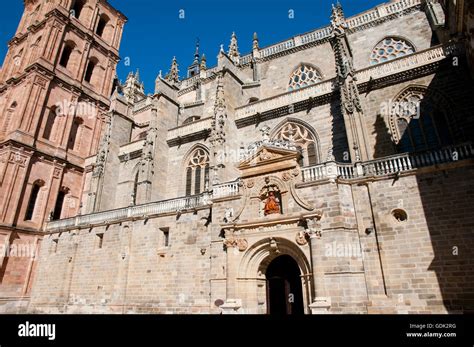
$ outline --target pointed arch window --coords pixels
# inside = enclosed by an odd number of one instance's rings
[[[322,81],[322,76],[320,72],[315,67],[306,64],[302,64],[291,74],[289,82],[288,90],[291,91],[299,89]]]
[[[448,113],[445,106],[440,103],[441,96],[426,95],[426,90],[417,87],[410,88],[400,94],[393,104],[390,115],[390,125],[393,138],[397,146],[399,152],[415,152],[435,149],[453,144],[452,124],[449,120]]]
[[[289,122],[282,127],[277,133],[275,137],[292,143],[299,149],[302,155],[299,162],[300,166],[310,166],[318,164],[319,160],[319,148],[318,143],[316,137],[309,129],[302,125],[297,123]]]
[[[199,194],[203,192],[207,187],[209,179],[209,155],[207,151],[202,148],[197,148],[191,155],[186,168],[186,184],[185,191],[187,196],[194,194]]]
[[[403,39],[394,37],[387,37],[378,43],[374,48],[371,54],[370,59],[370,64],[373,65],[395,59],[415,52],[415,49],[413,45],[407,41]]]

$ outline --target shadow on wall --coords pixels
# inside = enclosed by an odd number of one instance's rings
[[[417,176],[419,191],[434,253],[434,257],[428,269],[435,272],[445,308],[449,313],[464,312],[474,312],[474,215],[472,211],[472,201],[474,201],[474,170],[472,166],[424,175]],[[421,109],[431,110],[436,117],[446,117],[448,129],[440,129],[439,133],[452,137],[439,139],[441,145],[473,142],[474,128],[474,90],[465,59],[460,59],[460,66],[453,66],[450,59],[438,70],[428,88],[431,98],[427,98],[422,102]],[[438,95],[435,91],[442,91]]]
[[[442,302],[435,295],[439,291],[427,283],[424,288],[414,283],[426,283],[424,278],[411,278],[409,285],[420,300],[427,300],[427,309],[443,306],[449,313],[474,312],[474,215],[472,211],[472,201],[474,201],[474,166],[460,167],[417,175],[417,183],[423,210],[433,251],[433,258],[426,270],[435,272],[442,297]],[[439,69],[424,92],[424,96],[420,104],[420,118],[406,123],[397,116],[395,123],[395,130],[387,127],[382,116],[378,116],[375,122],[376,136],[375,157],[385,156],[390,148],[388,142],[393,131],[397,131],[398,145],[391,145],[401,153],[438,149],[449,145],[473,142],[474,126],[474,89],[470,78],[465,59],[460,60],[459,66],[453,66],[449,58]],[[423,90],[415,85],[413,94],[404,94],[410,97]]]
[[[396,148],[392,140],[390,132],[387,126],[386,122],[380,112],[376,117],[374,125],[374,130],[371,134],[375,136],[374,159],[375,159],[391,155],[396,154]]]
[[[348,156],[349,150],[345,126],[341,108],[341,103],[339,97],[334,97],[330,102],[331,108],[330,110],[332,117],[331,116],[332,122],[332,144],[333,154],[337,162],[346,162],[350,161],[350,157]],[[321,153],[321,158],[324,163],[329,153]]]

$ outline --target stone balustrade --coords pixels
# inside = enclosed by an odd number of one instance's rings
[[[358,15],[348,18],[347,22],[349,29],[353,30],[362,26],[370,24],[389,16],[399,13],[416,6],[420,5],[422,0],[400,0],[379,6],[373,9]],[[265,58],[280,54],[286,51],[299,46],[327,39],[331,36],[332,32],[331,26],[326,26],[304,34],[298,35],[287,40],[260,49],[259,54],[259,58]],[[245,65],[251,62],[252,58],[252,53],[244,55],[240,59],[240,64]]]
[[[246,54],[248,55],[241,56],[240,59],[240,65],[244,65],[249,64],[252,60],[252,54]]]
[[[191,123],[175,128],[169,130],[167,136],[167,141],[170,142],[179,138],[184,138],[188,136],[192,136],[192,135],[205,132],[210,131],[212,124],[212,117],[208,117],[200,120],[195,121]]]
[[[404,153],[365,162],[353,164],[349,163],[338,163],[333,161],[320,164],[302,169],[302,182],[313,182],[323,180],[335,180],[339,178],[350,180],[398,174],[425,167],[448,163],[452,163],[468,159],[474,159],[474,147],[471,143],[453,146],[436,150],[417,153]],[[240,195],[240,180],[213,186],[212,193],[204,193],[199,195],[168,200],[102,212],[49,222],[45,227],[45,231],[51,232],[76,228],[105,224],[130,218],[140,218],[169,213],[174,213],[212,205],[212,199],[236,196]]]
[[[294,38],[291,38],[291,39],[284,41],[268,47],[264,48],[260,51],[260,57],[263,58],[280,53],[281,52],[288,50],[294,47],[295,47],[295,42]]]
[[[180,89],[185,89],[190,87],[194,85],[197,80],[202,79],[209,78],[213,76],[219,69],[218,65],[213,67],[200,72],[202,73],[182,80],[179,84]],[[250,56],[249,54],[250,58],[251,60],[251,54]]]
[[[410,8],[421,5],[422,0],[401,0],[399,1],[393,2],[379,6],[373,9],[349,18],[347,19],[347,23],[350,29],[354,29],[358,27],[366,25],[385,17],[398,13],[402,12]]]
[[[47,223],[45,230],[51,232],[62,230],[85,227],[110,223],[130,218],[140,218],[146,216],[150,216],[169,213],[176,213],[180,211],[191,210],[197,208],[208,206],[211,202],[209,194],[205,193],[204,194],[157,202],[125,208],[84,215],[66,219],[54,221]]]
[[[474,158],[474,147],[471,143],[462,145],[452,146],[437,150],[415,153],[404,153],[356,164],[352,164],[329,162],[302,169],[303,177],[303,182],[309,182],[328,179],[335,179],[337,178],[350,179],[397,174],[420,168],[459,161]]]
[[[213,198],[219,198],[224,197],[235,196],[239,194],[240,192],[240,182],[238,181],[233,181],[235,182],[231,182],[213,186],[213,195],[212,193]]]
[[[474,158],[474,148],[472,144],[463,144],[465,145],[452,146],[436,150],[417,153],[406,153],[366,162],[362,164],[364,176],[381,176],[410,170],[440,164],[454,162],[467,159]]]
[[[180,87],[181,89],[189,87],[195,84],[195,82],[199,80],[200,79],[200,75],[196,75],[192,77],[190,77],[181,81]]]

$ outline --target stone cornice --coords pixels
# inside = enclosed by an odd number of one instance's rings
[[[22,149],[29,152],[32,156],[34,155],[40,157],[44,157],[46,160],[52,162],[50,163],[56,162],[62,165],[66,168],[70,168],[79,172],[83,172],[85,167],[78,166],[73,164],[65,158],[61,158],[42,151],[38,149],[10,139],[0,143],[0,151],[16,149]]]
[[[67,80],[60,75],[62,74],[55,73],[45,61],[38,60],[25,68],[25,72],[17,77],[13,77],[8,80],[2,85],[0,85],[0,93],[4,92],[9,86],[18,84],[29,77],[31,72],[36,72],[52,81],[59,81],[59,83],[65,85],[70,90],[79,95],[99,103],[102,108],[107,109],[110,104],[110,100],[102,96],[90,89],[85,87],[74,79]]]
[[[295,224],[295,225],[302,221],[309,219],[315,219],[319,220],[322,216],[322,211],[316,211],[309,213],[298,213],[290,215],[271,215],[256,221],[249,222],[243,223],[234,223],[221,225],[221,229],[226,230],[258,230],[261,228],[277,227],[280,225]]]

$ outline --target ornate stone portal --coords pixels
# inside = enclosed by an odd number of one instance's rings
[[[264,289],[267,285],[265,274],[266,268],[276,258],[284,255],[291,256],[299,266],[301,273],[305,312],[321,312],[321,307],[327,310],[329,299],[324,298],[324,273],[317,273],[314,269],[313,248],[320,247],[321,242],[317,242],[313,237],[321,238],[321,230],[317,227],[322,214],[299,195],[296,186],[301,176],[298,162],[301,155],[297,149],[290,146],[273,146],[271,142],[263,140],[254,147],[251,155],[242,161],[238,167],[241,172],[241,186],[243,190],[243,196],[240,200],[240,206],[232,215],[226,214],[222,228],[223,244],[227,254],[226,278],[227,282],[227,300],[221,307],[223,313],[266,313],[268,309],[262,305],[270,300]],[[249,305],[248,292],[255,293],[258,302],[250,306],[259,308],[254,312],[246,312]]]

